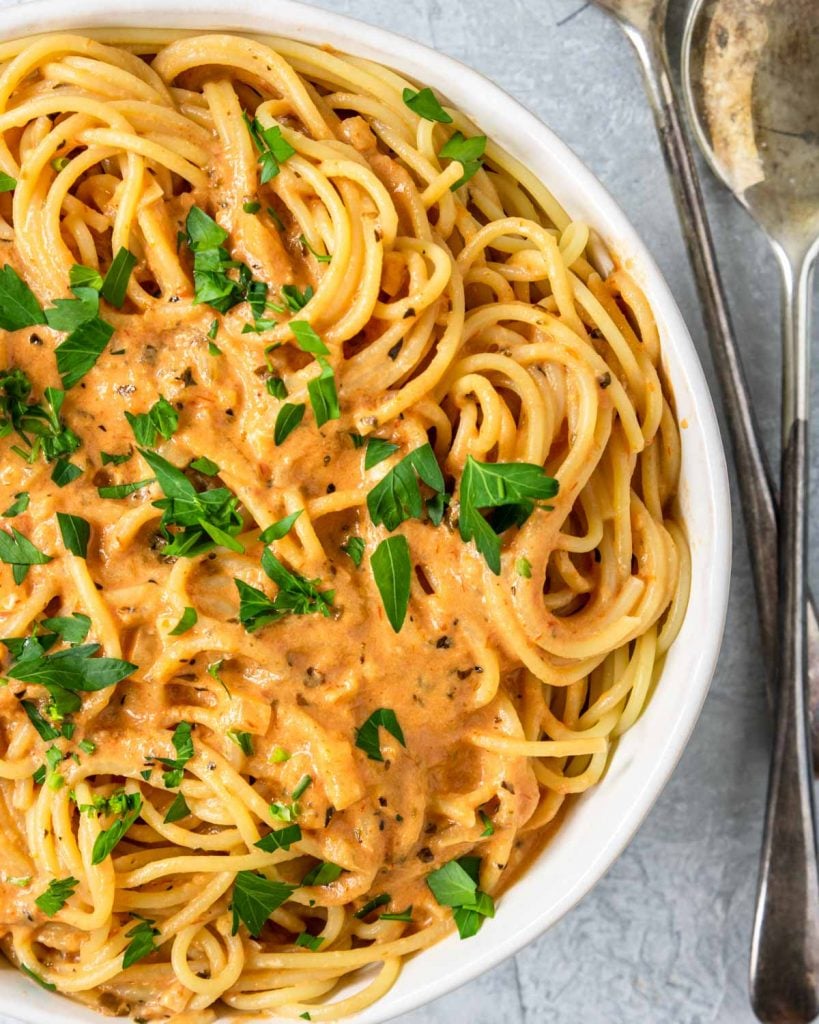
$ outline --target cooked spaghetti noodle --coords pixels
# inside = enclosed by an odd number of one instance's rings
[[[637,720],[684,614],[688,582],[687,544],[673,514],[681,449],[652,312],[638,287],[584,224],[573,222],[539,181],[429,91],[374,63],[294,42],[214,34],[179,38],[55,34],[0,45],[0,319],[0,507],[2,674],[0,788],[0,927],[7,956],[40,983],[108,1013],[207,1023],[224,1011],[332,1021],[370,1005],[393,985],[404,957],[431,946],[454,926],[469,937],[493,911],[492,897],[551,830],[567,800],[601,781],[620,735]]]

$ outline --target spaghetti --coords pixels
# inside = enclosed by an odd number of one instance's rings
[[[0,693],[0,927],[7,956],[37,981],[107,1013],[205,1023],[224,1011],[333,1021],[362,1009],[390,989],[404,958],[431,945],[454,926],[467,938],[494,912],[493,896],[553,829],[568,798],[600,782],[619,735],[637,720],[684,614],[688,583],[687,545],[673,512],[681,449],[652,313],[639,289],[584,223],[572,222],[543,185],[431,92],[374,63],[291,41],[215,34],[177,38],[54,34],[0,45],[0,324],[0,573],[4,687]]]

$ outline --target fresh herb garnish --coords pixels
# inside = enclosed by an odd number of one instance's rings
[[[312,247],[304,234],[299,236],[299,240],[303,247],[312,254],[315,259],[320,263],[330,263],[332,259],[332,254],[323,254],[318,252]]]
[[[46,554],[40,550],[15,528],[11,526],[11,537],[5,530],[0,530],[0,562],[12,565],[12,576],[16,584],[21,584],[25,578],[31,565],[41,565],[46,564],[52,560],[52,556]]]
[[[26,975],[34,981],[41,987],[47,991],[56,992],[56,985],[46,981],[45,979],[25,964],[21,963],[20,966],[20,970]]]
[[[494,904],[491,897],[478,889],[478,879],[480,864],[480,859],[476,857],[462,857],[443,866],[430,874],[427,878],[427,884],[440,905],[452,908],[455,921],[462,939],[473,936],[480,929],[484,918],[494,916]]]
[[[332,862],[318,862],[304,877],[301,884],[304,886],[321,886],[329,884],[337,880],[342,873],[343,869],[342,867]]]
[[[187,606],[175,627],[169,631],[169,636],[178,636],[183,634],[190,630],[198,621],[198,615],[194,607]]]
[[[234,882],[232,902],[233,919],[232,934],[237,934],[240,920],[245,925],[252,936],[258,936],[271,914],[289,899],[298,886],[293,884],[268,879],[261,875],[251,871],[239,871]]]
[[[268,757],[269,764],[279,764],[284,763],[290,759],[291,755],[285,749],[280,746],[276,746]]]
[[[44,311],[32,291],[9,263],[0,268],[0,328],[7,331],[13,331],[28,327],[46,323]]]
[[[231,729],[226,732],[226,737],[238,747],[244,755],[249,757],[254,755],[253,739],[249,732]]]
[[[324,355],[329,354],[329,350],[320,337],[313,328],[307,321],[299,320],[291,320],[289,325],[300,349],[305,352],[320,355]]]
[[[243,203],[243,212],[250,214],[254,214],[258,213],[261,208],[261,204],[257,201],[248,201]]]
[[[296,521],[304,510],[300,509],[295,512],[290,514],[275,522],[268,527],[260,534],[259,539],[263,545],[267,545],[286,536]]]
[[[364,462],[364,469],[369,470],[391,456],[394,452],[398,450],[399,446],[382,438],[375,436],[369,436],[367,439],[367,444]]]
[[[341,550],[347,554],[357,568],[361,565],[365,549],[365,544],[362,538],[355,536],[350,536],[341,546]]]
[[[190,467],[203,475],[211,477],[218,475],[220,471],[219,465],[205,456],[201,456],[191,461]]]
[[[60,731],[56,729],[43,717],[34,703],[23,699],[21,703],[29,719],[41,738],[45,741],[51,741],[60,737]]]
[[[455,191],[472,178],[482,165],[482,157],[485,151],[487,141],[486,136],[481,135],[467,138],[460,131],[456,131],[439,152],[439,158],[448,158],[460,162],[463,169],[462,176],[450,186],[451,191]]]
[[[75,612],[70,616],[59,616],[47,618],[42,620],[43,627],[58,634],[67,644],[81,644],[87,636],[91,625],[90,617],[82,613]]]
[[[272,831],[254,844],[254,846],[268,853],[272,853],[279,849],[288,851],[292,844],[299,842],[302,838],[301,827],[297,824],[291,824],[284,828]]]
[[[484,826],[483,830],[481,833],[480,838],[486,838],[492,836],[495,830],[494,823],[483,810],[479,811],[479,815],[481,822]]]
[[[307,387],[317,426],[320,427],[329,420],[340,418],[340,409],[333,370],[329,363],[319,355],[317,361],[321,369],[320,374],[308,381]]]
[[[112,826],[98,834],[93,845],[91,863],[95,865],[100,863],[109,856],[139,816],[142,804],[142,796],[138,793],[128,793],[125,797],[126,815],[115,822]]]
[[[292,800],[297,801],[306,791],[312,783],[312,777],[306,773],[300,780],[292,792],[291,796]]]
[[[30,496],[28,492],[17,492],[14,496],[14,500],[10,506],[1,514],[3,518],[13,518],[23,513],[28,509],[30,501]]]
[[[452,123],[453,119],[442,107],[430,88],[426,87],[418,91],[408,88],[404,88],[402,98],[406,106],[421,117],[427,120],[447,124]]]
[[[178,427],[178,414],[174,407],[161,395],[158,400],[146,413],[134,414],[126,411],[124,415],[131,427],[138,445],[148,448],[152,448],[156,446],[158,435],[167,440],[171,438]]]
[[[261,166],[260,179],[260,184],[265,184],[280,173],[280,164],[294,155],[296,151],[284,137],[280,125],[275,125],[265,128],[257,118],[250,119],[247,114],[243,114],[244,120],[259,155],[258,162]]]
[[[116,308],[120,308],[123,304],[127,290],[128,282],[132,271],[136,265],[137,259],[127,248],[121,247],[116,254],[103,280],[100,291],[103,298]]]
[[[461,479],[459,495],[460,501],[459,530],[463,541],[473,541],[495,575],[500,575],[500,538],[493,525],[482,516],[479,510],[491,508],[500,510],[501,519],[494,524],[504,529],[514,524],[522,525],[533,511],[537,500],[553,498],[558,492],[558,481],[546,475],[542,466],[530,463],[481,463],[468,455]]]
[[[120,465],[129,461],[133,455],[133,449],[128,452],[123,454],[116,454],[104,452],[100,453],[102,467],[109,464],[116,465]]]
[[[96,744],[92,741],[87,739],[83,739],[77,744],[79,749],[85,753],[90,755],[96,751]]]
[[[380,762],[384,761],[380,748],[379,727],[382,727],[399,742],[401,746],[406,747],[405,739],[401,728],[394,710],[386,708],[380,708],[373,712],[356,732],[355,746],[364,751],[369,759]]]
[[[0,439],[15,431],[30,450],[23,451],[15,447],[13,450],[29,463],[33,463],[41,451],[48,462],[73,454],[80,445],[80,441],[76,434],[61,422],[60,413],[65,396],[65,391],[47,387],[44,392],[45,406],[28,401],[33,386],[25,373],[20,368],[0,373]]]
[[[517,574],[522,577],[528,579],[532,578],[532,569],[531,564],[528,559],[521,557],[515,561],[515,569]]]
[[[366,917],[375,910],[390,903],[392,898],[389,893],[382,893],[369,901],[354,913],[354,917],[358,919],[362,919]]]
[[[177,725],[172,736],[172,742],[177,754],[176,758],[155,757],[155,760],[159,762],[167,769],[163,774],[163,782],[166,788],[172,789],[180,786],[184,775],[184,769],[186,765],[194,756],[194,749],[192,735],[192,724],[182,720]]]
[[[124,952],[122,967],[125,969],[156,950],[155,937],[159,935],[159,931],[153,926],[154,922],[150,920],[141,920],[125,934],[131,939]]]
[[[55,463],[54,467],[51,474],[51,480],[59,487],[64,487],[82,475],[82,469],[76,465],[63,458],[59,458]]]
[[[391,469],[367,495],[367,505],[373,524],[383,523],[389,530],[393,530],[408,518],[422,518],[426,506],[420,493],[419,480],[424,482],[437,493],[444,493],[445,482],[431,446],[427,443],[412,451]]]
[[[308,285],[303,293],[296,285],[285,284],[281,286],[280,291],[285,307],[292,312],[296,313],[302,310],[312,298],[314,294],[312,286]],[[297,324],[312,329],[307,321],[296,321]],[[294,334],[298,337],[296,330],[294,330]],[[305,348],[305,352],[312,350]],[[290,326],[293,327],[292,320]]]
[[[114,332],[113,326],[98,317],[86,321],[78,326],[55,350],[58,371],[61,375],[63,387],[67,390],[76,384],[93,368]]]
[[[16,188],[17,180],[5,172],[0,172],[0,193],[12,191]]]
[[[165,556],[193,557],[211,549],[218,544],[240,553],[245,549],[234,537],[243,530],[243,519],[238,510],[239,499],[225,487],[197,491],[182,471],[154,452],[140,448],[140,453],[154,472],[165,497],[152,504],[163,511],[160,527],[161,532],[168,543],[163,550]]]
[[[60,880],[52,879],[45,891],[35,899],[35,905],[47,916],[52,917],[59,911],[73,894],[79,884],[79,880],[70,876]]]
[[[295,945],[299,947],[303,947],[315,952],[320,948],[324,940],[321,936],[314,936],[307,932],[301,932],[296,938]]]
[[[79,557],[87,558],[87,549],[90,537],[90,524],[81,517],[59,512],[57,512],[57,519],[63,542],[67,550]]]
[[[274,428],[274,441],[277,446],[281,445],[291,433],[302,421],[306,407],[304,403],[284,403],[278,412]]]
[[[401,630],[408,607],[412,569],[408,543],[404,535],[396,535],[382,540],[371,556],[371,564],[375,581],[381,597],[389,622],[396,633]]]
[[[408,922],[412,921],[412,916],[413,908],[411,904],[403,911],[395,913],[384,913],[379,916],[379,920]]]
[[[154,482],[154,478],[148,478],[129,483],[117,485],[103,486],[97,488],[99,497],[106,499],[120,499],[128,496],[133,493]]]
[[[188,805],[181,791],[176,796],[170,805],[163,819],[164,823],[173,823],[187,816],[190,812]]]

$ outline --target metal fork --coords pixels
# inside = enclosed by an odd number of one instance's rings
[[[639,58],[702,307],[714,365],[722,394],[724,407],[734,452],[742,508],[750,550],[762,644],[768,667],[774,663],[778,614],[777,556],[778,540],[778,499],[746,381],[717,262],[696,168],[684,133],[667,58],[665,35],[667,0],[591,0],[597,6],[615,17],[631,42]],[[811,726],[814,770],[819,772],[819,624],[812,596],[808,604],[808,646]],[[772,674],[765,674],[769,701],[773,707]]]

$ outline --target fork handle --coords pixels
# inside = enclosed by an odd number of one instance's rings
[[[805,253],[794,259],[777,247],[783,270],[784,287],[781,506],[779,561],[780,624],[775,693],[777,697],[775,738],[771,764],[750,965],[751,1002],[758,1019],[769,1024],[812,1021],[819,1013],[819,877],[807,709],[806,587],[808,526],[809,288],[812,259]]]
[[[774,663],[779,610],[777,557],[778,539],[776,494],[745,377],[719,270],[696,169],[681,123],[665,50],[662,19],[657,18],[640,30],[623,23],[623,27],[638,54],[703,311],[714,366],[719,383],[737,471],[737,481],[751,559],[763,651],[768,667]],[[819,623],[814,602],[808,593],[807,631],[808,639],[809,710],[815,771],[819,772]],[[773,673],[766,673],[769,703],[774,706]]]

